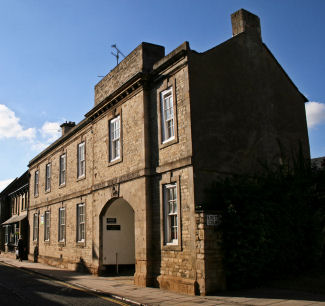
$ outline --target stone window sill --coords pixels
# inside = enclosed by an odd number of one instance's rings
[[[86,179],[86,175],[84,175],[79,177],[78,177],[76,181],[78,182],[79,181]]]
[[[85,241],[80,241],[76,243],[76,247],[79,248],[84,248],[86,244],[85,245]]]
[[[164,244],[162,250],[165,251],[182,251],[182,249],[181,245],[177,244]]]
[[[121,162],[122,162],[123,158],[122,160],[122,157],[119,158],[115,160],[111,161],[108,162],[108,167],[115,165]]]
[[[176,136],[175,138],[160,144],[159,149],[163,149],[178,142],[178,138]]]

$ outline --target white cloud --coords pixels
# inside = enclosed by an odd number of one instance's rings
[[[61,136],[60,122],[50,122],[46,121],[40,129],[36,129],[35,127],[25,128],[20,124],[20,119],[16,116],[15,112],[10,109],[4,104],[0,104],[0,139],[7,139],[12,138],[20,140],[28,140],[33,151],[40,152],[43,150]]]
[[[3,138],[8,138],[25,139],[32,140],[36,137],[36,132],[35,128],[32,128],[24,129],[19,122],[21,120],[17,117],[16,117],[15,113],[6,106],[2,104],[0,104],[0,139]]]
[[[14,179],[8,179],[0,181],[0,192],[11,183]]]
[[[40,152],[44,150],[49,144],[50,143],[48,143],[37,141],[38,142],[34,142],[31,147],[33,151],[38,152]]]
[[[61,136],[61,132],[60,123],[58,122],[45,122],[40,130],[40,132],[43,138],[47,139],[47,142],[52,142],[54,141]]]
[[[39,136],[38,139],[33,141],[31,147],[33,151],[40,152],[42,151],[61,136],[61,132],[60,123],[58,122],[45,122],[41,128],[38,131]]]
[[[314,102],[309,102],[305,104],[307,120],[307,124],[309,128],[312,128],[316,126],[317,125],[324,124],[325,122],[325,105],[324,103]]]

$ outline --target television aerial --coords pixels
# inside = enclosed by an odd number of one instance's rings
[[[112,55],[116,57],[117,62],[117,66],[119,63],[119,59],[120,55],[124,56],[122,57],[125,58],[125,56],[118,48],[116,44],[111,45],[111,47],[116,50],[116,53],[112,52],[111,53]]]

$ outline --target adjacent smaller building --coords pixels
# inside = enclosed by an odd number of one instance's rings
[[[1,213],[0,217],[1,225],[0,246],[2,251],[9,252],[14,252],[18,244],[19,237],[23,237],[22,238],[26,247],[26,254],[28,254],[28,245],[29,229],[28,224],[27,211],[29,204],[29,174],[27,170],[26,172],[7,186],[0,194],[0,209]]]

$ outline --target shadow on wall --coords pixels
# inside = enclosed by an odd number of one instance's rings
[[[38,253],[39,255],[38,250],[38,246],[36,245],[34,249],[34,262],[37,263],[38,261]]]
[[[91,273],[85,262],[81,256],[79,261],[76,265],[76,272],[86,273],[91,274]]]
[[[92,249],[92,258],[94,259],[98,259],[98,255],[95,249],[94,244],[93,242]]]

